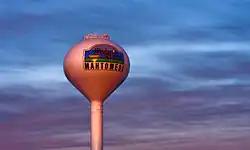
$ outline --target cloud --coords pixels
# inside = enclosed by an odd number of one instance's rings
[[[149,70],[153,71],[158,65],[151,66],[152,62],[146,61],[147,56],[154,60],[150,55],[164,51],[189,51],[193,50],[200,51],[205,51],[234,50],[238,48],[244,50],[249,50],[249,37],[247,37],[249,20],[247,16],[241,14],[249,12],[246,8],[247,2],[236,2],[232,1],[223,4],[217,3],[212,5],[209,1],[198,2],[200,1],[189,2],[181,1],[179,4],[174,1],[164,1],[160,4],[153,1],[144,2],[140,1],[110,1],[109,5],[100,1],[96,2],[83,2],[77,1],[70,3],[60,1],[60,5],[55,1],[52,2],[48,1],[25,1],[27,5],[12,4],[9,8],[9,2],[2,2],[3,11],[12,17],[8,17],[3,15],[0,16],[1,23],[0,28],[2,39],[0,53],[2,57],[1,64],[6,64],[10,67],[18,67],[56,65],[62,63],[65,54],[71,46],[81,39],[84,34],[94,31],[102,33],[109,33],[113,39],[123,46],[129,51],[132,63],[137,66],[144,63],[144,70],[136,70],[133,72],[143,72]],[[167,72],[171,68],[165,66]],[[140,73],[147,75],[149,73]],[[143,51],[138,52],[141,48]],[[139,57],[143,54],[143,58]]]
[[[32,149],[36,150],[53,149],[89,149],[89,103],[66,79],[63,73],[62,63],[65,53],[88,32],[107,33],[128,52],[131,62],[131,73],[125,83],[113,93],[105,103],[104,112],[105,144],[109,150],[138,149],[153,149],[157,150],[168,149],[178,150],[185,149],[225,149],[229,150],[248,149],[249,129],[249,69],[249,22],[249,3],[243,0],[239,1],[231,0],[223,2],[204,0],[185,1],[181,0],[177,2],[173,0],[154,2],[156,1],[129,0],[125,1],[111,0],[108,4],[102,0],[90,1],[66,1],[26,0],[21,2],[0,0],[0,46],[0,140],[0,149]]]
[[[198,140],[205,142],[203,135],[212,140],[222,140],[225,145],[230,138],[235,137],[234,144],[248,137],[249,123],[248,115],[250,114],[248,97],[237,99],[228,97],[213,97],[213,93],[219,94],[228,92],[226,87],[221,90],[193,91],[169,91],[163,81],[157,79],[143,78],[132,78],[119,90],[124,91],[113,95],[104,105],[104,112],[105,144],[109,147],[116,147],[118,144],[120,148],[135,144],[144,145],[149,142],[152,146],[157,143],[177,148],[183,145],[189,145]],[[12,109],[9,110],[5,108],[18,106],[21,112],[15,112],[16,115],[8,116],[7,122],[2,120],[0,129],[3,136],[8,137],[3,139],[0,144],[2,148],[8,148],[17,149],[12,147],[13,143],[19,144],[26,148],[30,145],[37,149],[42,148],[78,147],[88,146],[89,134],[89,105],[86,99],[79,95],[74,95],[61,98],[45,97],[43,91],[34,88],[20,87],[24,91],[14,90],[7,90],[1,93],[2,100],[0,105],[5,105],[4,109],[0,109],[7,114],[12,113]],[[138,88],[138,92],[127,94],[127,89]],[[154,84],[157,89],[148,89],[150,84]],[[10,143],[6,140],[12,139]],[[36,96],[31,94],[35,92]],[[150,90],[150,92],[144,92]]]
[[[229,43],[203,43],[198,44],[192,43],[185,43],[181,44],[173,43],[165,44],[161,43],[152,45],[132,46],[124,46],[130,56],[131,68],[130,77],[157,77],[177,85],[182,84],[182,86],[193,84],[193,86],[197,86],[200,87],[199,83],[205,82],[213,83],[207,79],[214,80],[213,82],[228,82],[228,83],[243,82],[247,83],[248,65],[249,61],[247,56],[249,55],[248,51],[250,47],[247,43],[243,42]],[[63,83],[67,82],[64,76],[62,64],[63,60],[62,56],[60,63],[46,62],[38,64],[34,63],[29,65],[7,66],[1,67],[2,72],[1,77],[2,86],[5,86],[15,84],[27,84],[38,87],[41,86],[47,86],[43,84],[54,82],[57,83]],[[27,57],[27,61],[30,58],[32,62],[32,57]]]
[[[157,41],[194,41],[239,40],[249,40],[248,28],[249,20],[247,16],[249,12],[247,8],[248,3],[242,1],[240,2],[229,1],[222,4],[220,3],[213,4],[209,1],[200,2],[196,0],[191,2],[182,1],[178,2],[172,1],[161,1],[158,3],[151,1],[144,2],[140,1],[110,1],[109,5],[101,1],[95,2],[85,2],[77,1],[69,3],[60,1],[60,6],[57,1],[32,2],[26,1],[27,5],[19,5],[19,3],[9,6],[10,1],[2,4],[6,14],[10,14],[12,17],[1,16],[1,30],[3,38],[6,44],[9,44],[9,39],[20,39],[14,43],[19,47],[27,47],[28,38],[32,36],[40,39],[39,46],[44,52],[46,45],[43,41],[51,42],[51,40],[62,41],[71,44],[87,32],[106,32],[111,34],[113,38],[122,44],[130,44],[149,43]],[[35,43],[29,42],[30,49],[36,49]],[[40,32],[45,30],[48,32]],[[25,42],[26,46],[22,46]]]

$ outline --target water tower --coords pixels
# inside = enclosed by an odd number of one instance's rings
[[[65,75],[72,85],[77,89],[88,99],[90,103],[91,125],[91,150],[103,150],[103,102],[107,99],[109,95],[119,87],[127,77],[130,69],[130,64],[129,59],[127,54],[122,47],[115,43],[110,40],[110,36],[106,34],[99,35],[93,34],[89,34],[84,36],[84,40],[80,41],[69,50],[64,59],[64,71]]]

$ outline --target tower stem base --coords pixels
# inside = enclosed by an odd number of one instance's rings
[[[93,101],[90,103],[91,107],[91,128],[91,140],[90,138],[91,144],[91,150],[103,150],[103,103],[98,101]]]

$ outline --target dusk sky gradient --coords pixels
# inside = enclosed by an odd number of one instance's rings
[[[104,149],[109,150],[250,150],[250,144],[250,16],[250,0],[103,0],[0,0],[0,150],[89,150],[89,103],[66,79],[63,72],[63,60],[66,53],[72,46],[82,39],[84,35],[92,32],[109,34],[112,40],[124,47],[130,57],[131,71],[126,82],[109,97],[104,106]]]

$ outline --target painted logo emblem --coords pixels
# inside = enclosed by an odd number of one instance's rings
[[[124,63],[124,57],[123,53],[118,51],[115,47],[109,45],[103,44],[99,44],[101,45],[96,45],[89,50],[86,50],[84,54],[84,69],[87,70],[101,70],[112,71],[121,72],[123,71]]]

